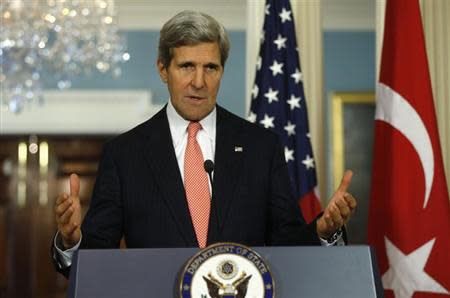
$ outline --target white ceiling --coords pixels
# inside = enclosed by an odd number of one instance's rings
[[[187,1],[183,0],[116,0],[119,26],[124,29],[138,30],[142,29],[159,30],[164,22],[181,10],[189,9],[202,11],[212,15],[225,25],[228,30],[246,30],[246,18],[247,2],[244,0],[191,0]],[[323,26],[325,30],[375,30],[375,3],[379,0],[322,0],[323,14]],[[293,1],[304,1],[313,5],[317,5],[317,0],[290,0]],[[254,3],[257,8],[256,4],[263,0],[246,0]]]

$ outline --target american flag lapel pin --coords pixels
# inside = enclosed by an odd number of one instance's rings
[[[243,152],[243,147],[239,146],[235,146],[234,149],[235,152]]]

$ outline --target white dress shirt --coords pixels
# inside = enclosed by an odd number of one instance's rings
[[[173,144],[179,168],[184,184],[184,159],[188,136],[187,128],[190,122],[190,121],[184,119],[177,113],[170,100],[169,101],[166,110]],[[216,107],[204,118],[200,122],[202,129],[197,134],[196,138],[201,150],[205,161],[209,159],[214,162],[216,131]],[[210,189],[211,193],[211,186],[209,181]]]

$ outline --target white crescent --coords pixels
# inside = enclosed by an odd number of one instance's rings
[[[403,134],[412,144],[418,155],[421,162],[424,173],[425,181],[425,192],[423,206],[424,210],[428,202],[434,177],[434,158],[432,144],[427,130],[421,118],[414,108],[409,102],[394,90],[379,81],[377,87],[377,103],[376,107],[375,120],[383,121],[391,125]]]

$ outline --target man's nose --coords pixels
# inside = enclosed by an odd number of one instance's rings
[[[192,86],[196,88],[196,89],[200,89],[204,87],[205,83],[205,77],[204,70],[201,68],[197,68],[199,69],[196,69],[193,75],[192,81],[191,82]]]

